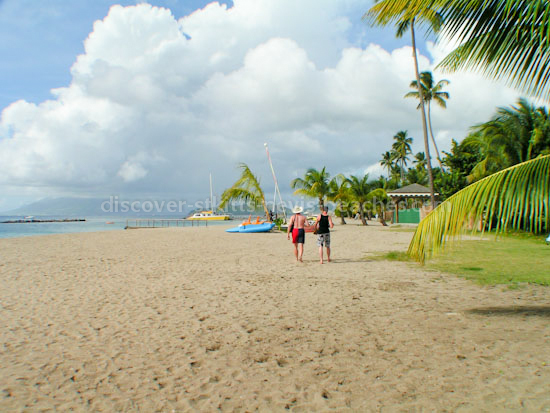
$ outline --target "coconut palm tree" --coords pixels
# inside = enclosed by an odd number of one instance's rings
[[[378,215],[378,220],[383,226],[387,226],[385,219],[385,215],[387,206],[389,199],[385,189],[380,187],[372,190],[367,196],[372,205],[373,209],[375,210]]]
[[[547,100],[550,96],[550,66],[546,64],[550,59],[550,48],[548,48],[550,23],[547,13],[548,0],[382,0],[365,15],[377,25],[386,25],[415,17],[417,24],[423,24],[441,38],[451,38],[458,41],[459,46],[454,50],[438,65],[449,71],[455,71],[463,69],[474,69],[496,79],[506,79],[509,84],[530,95]],[[431,20],[435,15],[439,20],[440,26],[432,26]]]
[[[436,156],[442,171],[445,172],[440,155],[433,133],[431,118],[431,103],[433,99],[441,108],[446,108],[446,100],[449,99],[449,93],[442,91],[443,87],[451,83],[445,79],[439,80],[435,86],[431,71],[425,71],[420,74],[422,92],[427,108],[427,117],[428,127],[432,143],[434,146],[436,152]],[[406,98],[409,97],[419,98],[418,88],[418,84],[416,80],[413,80],[409,86],[414,89],[405,95]],[[420,109],[420,103],[417,108]]]
[[[347,179],[349,186],[349,190],[351,194],[352,200],[357,203],[358,210],[362,224],[364,225],[368,225],[365,217],[365,213],[364,209],[365,205],[369,200],[368,196],[371,188],[368,182],[368,174],[366,174],[362,177],[359,177],[352,175]]]
[[[413,162],[416,166],[416,169],[423,170],[425,170],[426,166],[426,160],[424,152],[418,152],[415,156],[415,158]]]
[[[329,182],[329,194],[328,199],[334,202],[336,202],[338,210],[340,211],[341,224],[344,225],[346,224],[344,217],[344,213],[345,209],[343,204],[348,202],[350,198],[349,182],[343,174],[340,174],[335,177]]]
[[[550,21],[548,17],[548,0],[543,0],[385,0],[382,8],[375,10],[378,18],[378,24],[384,25],[413,16],[420,18],[424,16],[428,17],[424,22],[429,21],[429,15],[438,14],[445,23],[440,35],[458,40],[459,46],[438,65],[448,70],[475,69],[494,79],[505,79],[509,84],[530,95],[547,100],[550,96],[550,50],[549,43]],[[419,226],[409,250],[423,260],[428,252],[424,247],[430,248],[430,243],[423,243],[418,240],[434,239],[436,250],[456,228],[446,227],[439,222],[450,218],[452,212],[439,206],[424,221],[429,218],[430,222]],[[547,175],[530,176],[520,176],[526,167],[520,164],[509,169],[497,173],[475,183],[463,190],[475,192],[477,188],[482,188],[482,199],[497,199],[501,190],[500,185],[489,185],[505,175],[513,177],[516,185],[521,184],[537,186],[546,190],[550,187]],[[526,162],[530,168],[549,169],[547,157],[543,156]],[[523,201],[524,192],[508,191],[505,195],[514,197],[521,205],[520,214],[529,209]],[[460,202],[469,197],[458,191],[455,202]],[[545,214],[536,215],[537,219],[548,218],[549,213],[546,209]],[[462,203],[461,212],[468,210],[467,204]],[[503,210],[496,210],[492,213],[508,213]],[[548,192],[540,199],[548,199]],[[475,212],[475,204],[469,207]]]
[[[293,193],[297,195],[299,194],[318,199],[320,209],[322,212],[326,198],[330,192],[329,183],[330,174],[326,171],[326,167],[323,167],[321,171],[319,171],[313,168],[308,169],[303,179],[298,177],[291,182],[291,187],[297,190]]]
[[[538,108],[530,104],[524,99],[520,99],[517,106],[498,108],[495,116],[489,121],[472,127],[473,132],[467,139],[468,144],[475,145],[480,148],[483,158],[473,169],[468,178],[470,182],[477,180],[508,167],[533,158],[541,154],[550,154],[550,119],[546,108],[542,107]]]
[[[391,171],[393,167],[395,158],[395,153],[390,151],[386,151],[386,152],[382,154],[382,158],[380,161],[380,165],[388,170],[388,178],[392,177],[391,176]]]
[[[393,137],[395,141],[392,146],[394,154],[395,160],[401,164],[401,184],[403,184],[404,178],[404,169],[407,164],[408,156],[411,152],[411,145],[413,141],[413,138],[407,136],[407,131],[400,131]]]
[[[416,44],[415,27],[417,23],[423,24],[428,26],[431,31],[438,32],[442,23],[441,17],[437,10],[426,5],[423,7],[417,7],[417,3],[423,0],[381,0],[370,9],[363,17],[367,19],[374,25],[385,26],[395,21],[397,30],[396,37],[402,37],[406,31],[410,29],[412,45],[415,74],[418,88],[418,95],[420,102],[421,117],[423,132],[425,152],[427,161],[427,167],[431,201],[431,205],[435,207],[435,193],[433,181],[433,177],[429,147],[427,121],[424,98],[421,83]]]
[[[256,207],[261,204],[266,215],[266,219],[269,220],[269,211],[266,204],[264,193],[260,186],[260,181],[251,171],[245,163],[240,163],[238,167],[242,170],[240,178],[234,183],[232,187],[225,190],[221,197],[219,208],[224,208],[231,200],[241,200],[245,202],[251,202]]]
[[[523,228],[535,233],[550,228],[550,205],[547,201],[550,197],[550,154],[513,166],[482,179],[456,193],[441,204],[419,224],[408,249],[408,254],[420,262],[424,261],[441,250],[448,239],[457,237],[462,234],[471,217],[476,221],[481,219],[488,228],[492,229],[494,218],[497,224],[495,229],[497,234],[509,228],[518,229]]]

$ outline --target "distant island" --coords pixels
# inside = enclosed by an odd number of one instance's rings
[[[32,218],[34,219],[21,219],[4,221],[0,222],[1,223],[5,224],[16,223],[51,223],[58,222],[62,223],[71,222],[84,222],[87,220],[85,219],[36,219]]]

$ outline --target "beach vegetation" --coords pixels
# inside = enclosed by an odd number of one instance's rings
[[[241,169],[241,175],[237,181],[229,188],[222,193],[221,200],[219,207],[222,209],[232,201],[243,201],[247,203],[251,203],[254,207],[262,206],[267,220],[270,219],[269,211],[266,202],[264,193],[260,185],[260,180],[256,177],[245,163],[240,163],[238,167]]]
[[[404,171],[406,166],[409,159],[408,156],[411,152],[411,145],[413,141],[413,138],[408,136],[406,131],[400,131],[393,137],[394,141],[392,148],[394,160],[400,164],[400,171],[401,185],[404,181]]]
[[[547,100],[550,95],[548,84],[550,80],[550,67],[547,63],[550,59],[550,21],[548,17],[548,0],[380,0],[363,16],[374,25],[384,26],[395,24],[400,30],[408,20],[426,28],[426,34],[435,34],[438,39],[454,39],[458,46],[436,66],[452,72],[466,69],[478,71],[493,79],[505,79],[508,84],[529,95]]]
[[[437,179],[442,194],[447,199],[421,222],[409,247],[409,254],[422,262],[440,250],[447,240],[458,236],[472,219],[480,222],[485,229],[495,228],[498,233],[520,228],[535,232],[548,230],[548,201],[549,197],[548,156],[550,149],[548,111],[544,108],[535,108],[522,98],[516,107],[498,109],[495,117],[488,122],[474,127],[471,134],[459,145],[453,142],[453,153],[447,155],[447,161],[456,167],[450,174],[440,173],[437,178],[430,173],[430,153],[426,150],[429,187]],[[375,25],[395,24],[400,35],[405,27],[414,30],[414,23],[427,28],[427,33],[434,33],[437,39],[452,39],[459,45],[435,67],[453,71],[472,69],[478,71],[493,79],[503,79],[510,85],[533,97],[547,100],[550,96],[550,67],[547,63],[550,59],[550,23],[547,0],[381,0],[369,10],[365,17]],[[418,70],[416,76],[419,101],[424,112],[424,97]],[[416,57],[413,32],[413,56]],[[420,178],[413,173],[412,179]]]
[[[310,167],[306,172],[304,178],[295,178],[291,183],[291,187],[295,190],[294,195],[303,195],[309,197],[318,199],[319,205],[319,209],[322,211],[330,193],[330,189],[329,184],[330,174],[326,171],[326,167],[323,167],[320,171]]]
[[[417,23],[428,26],[429,30],[436,33],[440,30],[442,22],[441,16],[437,9],[432,8],[428,3],[418,7],[418,0],[381,0],[370,9],[363,17],[373,25],[378,26],[386,26],[390,24],[395,24],[396,30],[396,37],[400,38],[408,31],[410,31],[411,37],[411,42],[415,74],[419,103],[423,133],[426,162],[430,195],[431,205],[435,207],[435,195],[433,173],[429,148],[428,131],[425,101],[419,69],[416,44],[416,27]]]
[[[345,211],[344,204],[348,203],[351,199],[350,183],[343,174],[339,174],[330,180],[329,185],[329,189],[328,200],[332,201],[336,203],[336,207],[339,212],[340,219],[342,226],[346,224],[345,217],[344,219]]]
[[[466,240],[461,240],[450,245],[447,253],[436,257],[426,264],[426,269],[456,275],[482,285],[506,285],[510,288],[518,288],[525,284],[533,284],[550,286],[550,273],[548,269],[550,262],[549,248],[544,241],[544,237],[522,232],[513,232],[501,235],[495,243],[491,238],[496,236],[495,232],[482,234],[476,232]],[[372,261],[393,261],[408,262],[412,260],[406,251],[395,251],[372,253],[364,258]]]
[[[550,286],[550,273],[548,269],[550,265],[549,247],[544,243],[543,237],[531,238],[512,236],[500,236],[496,243],[492,240],[470,240],[460,241],[450,247],[446,253],[437,257],[430,261],[427,267],[444,272],[455,274],[483,285],[493,285],[504,284],[515,287],[524,283]],[[495,236],[491,234],[487,238]]]
[[[382,253],[373,253],[369,254],[366,258],[367,260],[376,261],[402,261],[400,262],[412,261],[405,251],[394,251],[396,250]]]
[[[448,92],[443,91],[443,88],[450,83],[447,79],[443,79],[434,84],[433,74],[429,71],[425,71],[420,74],[421,88],[427,111],[427,119],[429,134],[436,153],[436,157],[440,166],[442,172],[445,172],[438,147],[437,146],[433,133],[431,118],[431,102],[433,101],[443,108],[446,109],[446,102],[450,97]],[[413,80],[409,86],[414,89],[404,96],[419,99],[418,85],[416,80]],[[424,165],[426,165],[425,154],[424,155]],[[420,109],[420,103],[417,108]]]
[[[365,209],[365,205],[369,199],[369,194],[371,191],[371,185],[368,181],[368,174],[366,174],[362,177],[351,175],[347,180],[349,186],[349,190],[352,198],[354,202],[357,206],[357,212],[359,215],[363,226],[364,225],[368,225],[366,219],[367,217]]]
[[[550,228],[550,154],[518,164],[479,180],[456,193],[442,203],[420,222],[407,251],[411,257],[422,262],[441,251],[448,240],[456,238],[466,231],[470,223],[480,223],[483,230],[490,230],[494,228],[497,234],[511,229],[516,230],[525,229],[534,233],[539,233]]]

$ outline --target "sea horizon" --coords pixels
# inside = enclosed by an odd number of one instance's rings
[[[183,217],[174,215],[135,215],[89,216],[74,214],[69,214],[65,215],[32,215],[32,218],[36,220],[59,220],[59,222],[35,222],[13,223],[5,223],[5,221],[12,221],[21,220],[31,216],[15,215],[0,215],[0,239],[5,238],[14,238],[30,236],[48,235],[57,234],[122,230],[126,229],[127,221],[138,220],[160,220],[183,219]],[[239,222],[243,217],[234,215],[234,219],[227,221],[209,221],[207,226],[214,225],[219,225]],[[82,219],[86,221],[71,221],[63,222],[60,220],[80,220]],[[185,225],[191,227],[191,223]],[[198,225],[195,221],[194,225]]]

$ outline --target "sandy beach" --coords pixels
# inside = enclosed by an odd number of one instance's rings
[[[353,220],[346,226],[336,225],[332,235],[333,263],[320,265],[314,235],[307,234],[303,264],[294,261],[292,246],[283,233],[228,234],[222,226],[121,231],[55,235],[0,240],[0,342],[0,411],[204,411],[383,411],[473,411],[550,411],[550,289],[534,286],[513,290],[502,287],[482,287],[452,275],[431,271],[412,263],[368,260],[368,253],[406,249],[412,235],[375,224],[362,228]]]

